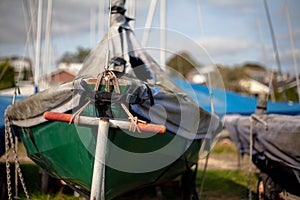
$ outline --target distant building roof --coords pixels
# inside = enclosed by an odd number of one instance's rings
[[[75,76],[76,76],[81,68],[82,68],[83,64],[81,63],[67,63],[63,62],[58,64],[58,69],[61,70],[65,70],[66,72],[70,72],[69,73],[74,75]]]
[[[75,74],[72,73],[65,69],[57,69],[57,70],[51,73],[50,76],[50,78],[51,82],[50,80],[51,85],[57,85],[68,82],[72,81],[75,77]]]

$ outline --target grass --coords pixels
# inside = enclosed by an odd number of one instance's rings
[[[220,140],[220,142],[217,142],[213,148],[212,153],[213,154],[218,155],[222,154],[222,155],[226,154],[235,155],[236,157],[237,151],[237,147],[228,139],[223,139],[225,140]]]
[[[244,166],[238,169],[228,169],[224,170],[212,168],[209,168],[206,173],[204,186],[201,200],[219,200],[224,199],[239,200],[248,199],[249,187],[249,175],[247,170]],[[82,200],[82,197],[74,197],[73,192],[66,186],[59,185],[51,194],[42,194],[39,189],[39,167],[32,163],[28,163],[21,166],[25,181],[30,194],[31,199],[36,200],[46,200],[50,199],[57,200]],[[237,150],[234,144],[226,142],[218,142],[214,148],[213,152],[211,154],[212,157],[226,161],[236,162]],[[115,200],[129,200],[140,199],[153,200],[158,199],[156,193],[158,188],[150,187],[129,193],[118,198]],[[181,199],[181,191],[178,183],[178,186],[164,186],[160,187],[162,194],[166,200],[170,199],[174,200]],[[196,185],[199,194],[203,170],[199,169],[197,174]],[[6,177],[5,172],[5,165],[2,163],[0,173],[1,177]],[[253,182],[252,191],[256,190],[255,184],[257,180],[256,176],[253,176]],[[19,182],[19,191],[21,194],[22,199],[25,199],[22,189]],[[12,164],[11,171],[13,176],[14,169]],[[180,178],[176,180],[179,182]],[[255,195],[253,192],[253,198]],[[14,180],[12,176],[12,181]]]
[[[219,170],[213,169],[207,171],[203,192],[202,199],[210,200],[219,199],[226,199],[237,200],[248,199],[249,187],[249,182],[248,175],[245,171],[239,170]],[[201,179],[199,177],[199,172],[196,184],[199,188]],[[252,192],[255,188],[253,185]],[[254,183],[256,179],[256,175],[254,181]],[[253,195],[254,197],[254,192]]]
[[[239,170],[219,170],[213,169],[207,171],[206,176],[202,197],[201,199],[206,200],[217,200],[224,199],[239,200],[248,199],[248,175],[245,171]],[[37,187],[36,182],[32,180],[26,182],[27,186],[30,190],[31,199],[36,200],[46,200],[50,199],[57,200],[80,200],[84,198],[80,197],[74,197],[72,193],[68,190],[67,194],[65,191],[67,186],[62,187],[58,192],[50,194],[42,194]],[[151,188],[146,188],[139,191],[132,192],[117,199],[123,200],[128,199],[157,199],[156,195],[156,191],[154,187],[149,187]],[[174,187],[166,187],[161,188],[163,194],[166,199],[170,199],[179,200],[181,195],[180,188]],[[38,172],[35,165],[30,165],[23,169],[24,174],[30,173],[35,175],[30,177],[31,179],[37,176]],[[198,192],[200,188],[202,171],[200,169],[197,174],[196,185]],[[24,180],[29,180],[27,175]],[[21,189],[20,187],[19,191],[22,192]],[[22,197],[25,199],[23,194]]]

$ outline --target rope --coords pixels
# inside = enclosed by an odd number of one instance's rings
[[[132,122],[129,128],[129,131],[135,132],[138,131],[139,133],[141,132],[137,125],[138,121],[139,121],[138,118],[133,116],[126,106],[122,103],[120,104],[123,109],[127,115],[128,117],[131,121]],[[121,92],[119,86],[118,80],[116,76],[112,71],[107,71],[109,78],[107,79],[112,80],[113,85],[116,92],[116,93],[120,94]],[[109,92],[108,90],[107,92]]]
[[[10,169],[9,156],[9,143],[10,143],[14,158],[16,167],[17,171],[16,169],[18,175],[26,197],[29,200],[30,198],[29,194],[27,190],[23,176],[21,170],[19,161],[18,156],[15,150],[15,147],[13,139],[13,135],[11,129],[11,124],[6,110],[4,115],[5,125],[5,146],[6,154],[5,152],[6,160],[6,167],[7,181],[8,199],[11,200],[12,200],[11,183]]]
[[[106,92],[110,92],[110,85],[112,84],[114,88],[116,93],[120,94],[121,93],[118,81],[118,79],[114,73],[112,71],[109,70],[105,71],[104,71],[100,77],[99,75],[95,84],[94,91],[98,91],[103,80],[105,81],[105,90]],[[137,125],[138,122],[144,122],[135,117],[134,117],[126,106],[122,103],[120,103],[121,106],[124,111],[127,115],[128,117],[131,121],[132,122],[129,128],[129,131],[134,132],[141,132],[138,126]],[[72,118],[71,118],[69,123],[71,123],[73,122],[77,124],[79,120],[79,117],[80,115],[83,111],[91,102],[91,100],[89,100],[77,111],[73,114]]]
[[[256,120],[264,125],[266,130],[268,129],[268,123],[264,120],[261,118],[260,117],[260,116],[256,114],[252,114],[251,117],[251,118]]]
[[[79,123],[79,117],[80,115],[83,111],[91,102],[91,100],[90,100],[85,103],[87,104],[85,104],[78,110],[73,114],[69,122],[70,125],[73,121],[76,125],[77,124]]]

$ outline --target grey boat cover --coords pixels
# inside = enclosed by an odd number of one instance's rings
[[[265,156],[269,159],[273,161],[279,162],[285,166],[290,167],[296,170],[300,170],[300,116],[296,116],[278,115],[274,114],[268,115],[257,115],[259,120],[254,119],[252,123],[253,131],[252,130],[253,138],[253,155]],[[249,154],[250,134],[250,128],[251,122],[249,117],[237,115],[229,115],[224,118],[225,124],[225,128],[229,131],[230,137],[238,147],[242,154]]]
[[[129,19],[124,15],[124,0],[113,0],[112,5],[111,26],[109,31],[99,44],[90,54],[86,59],[80,72],[73,82],[64,84],[38,93],[22,100],[7,109],[7,113],[15,125],[23,127],[28,127],[37,125],[45,121],[42,116],[45,111],[51,111],[66,112],[78,107],[82,95],[76,91],[84,90],[81,83],[92,78],[96,78],[105,71],[105,67],[113,71],[118,75],[120,84],[124,83],[131,86],[124,93],[133,94],[144,100],[149,97],[149,87],[153,96],[154,106],[149,99],[142,103],[129,105],[128,106],[135,116],[141,117],[147,121],[159,124],[164,124],[170,132],[189,139],[199,139],[207,137],[212,139],[219,133],[222,128],[222,124],[217,116],[211,114],[203,109],[182,91],[179,88],[164,72],[161,68],[153,59],[140,45],[128,24]]]

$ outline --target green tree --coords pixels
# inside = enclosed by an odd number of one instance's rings
[[[4,89],[14,87],[15,85],[15,71],[13,65],[12,67],[8,61],[4,61],[6,62],[0,63],[0,89]]]
[[[29,80],[29,70],[25,68],[23,70],[23,75],[22,80],[24,81]]]
[[[248,77],[244,67],[238,66],[229,67],[227,66],[223,66],[220,68],[220,72],[226,89],[229,90],[240,93],[247,93],[247,91],[239,86],[239,81],[243,79]]]
[[[298,98],[297,88],[287,88],[289,89],[285,89],[286,97],[287,95],[287,100],[292,101],[299,101]],[[285,101],[285,99],[283,93],[284,92],[281,92],[275,91],[275,97],[276,101]]]
[[[177,54],[169,59],[167,63],[167,67],[168,66],[172,68],[181,74],[186,77],[186,76],[190,70],[194,69],[194,68],[199,66],[199,65],[189,54],[185,52],[180,52],[182,53]]]
[[[59,62],[76,63],[82,63],[87,56],[90,52],[91,50],[88,48],[78,47],[76,52],[74,53],[67,52],[63,54],[61,58],[60,57]]]

